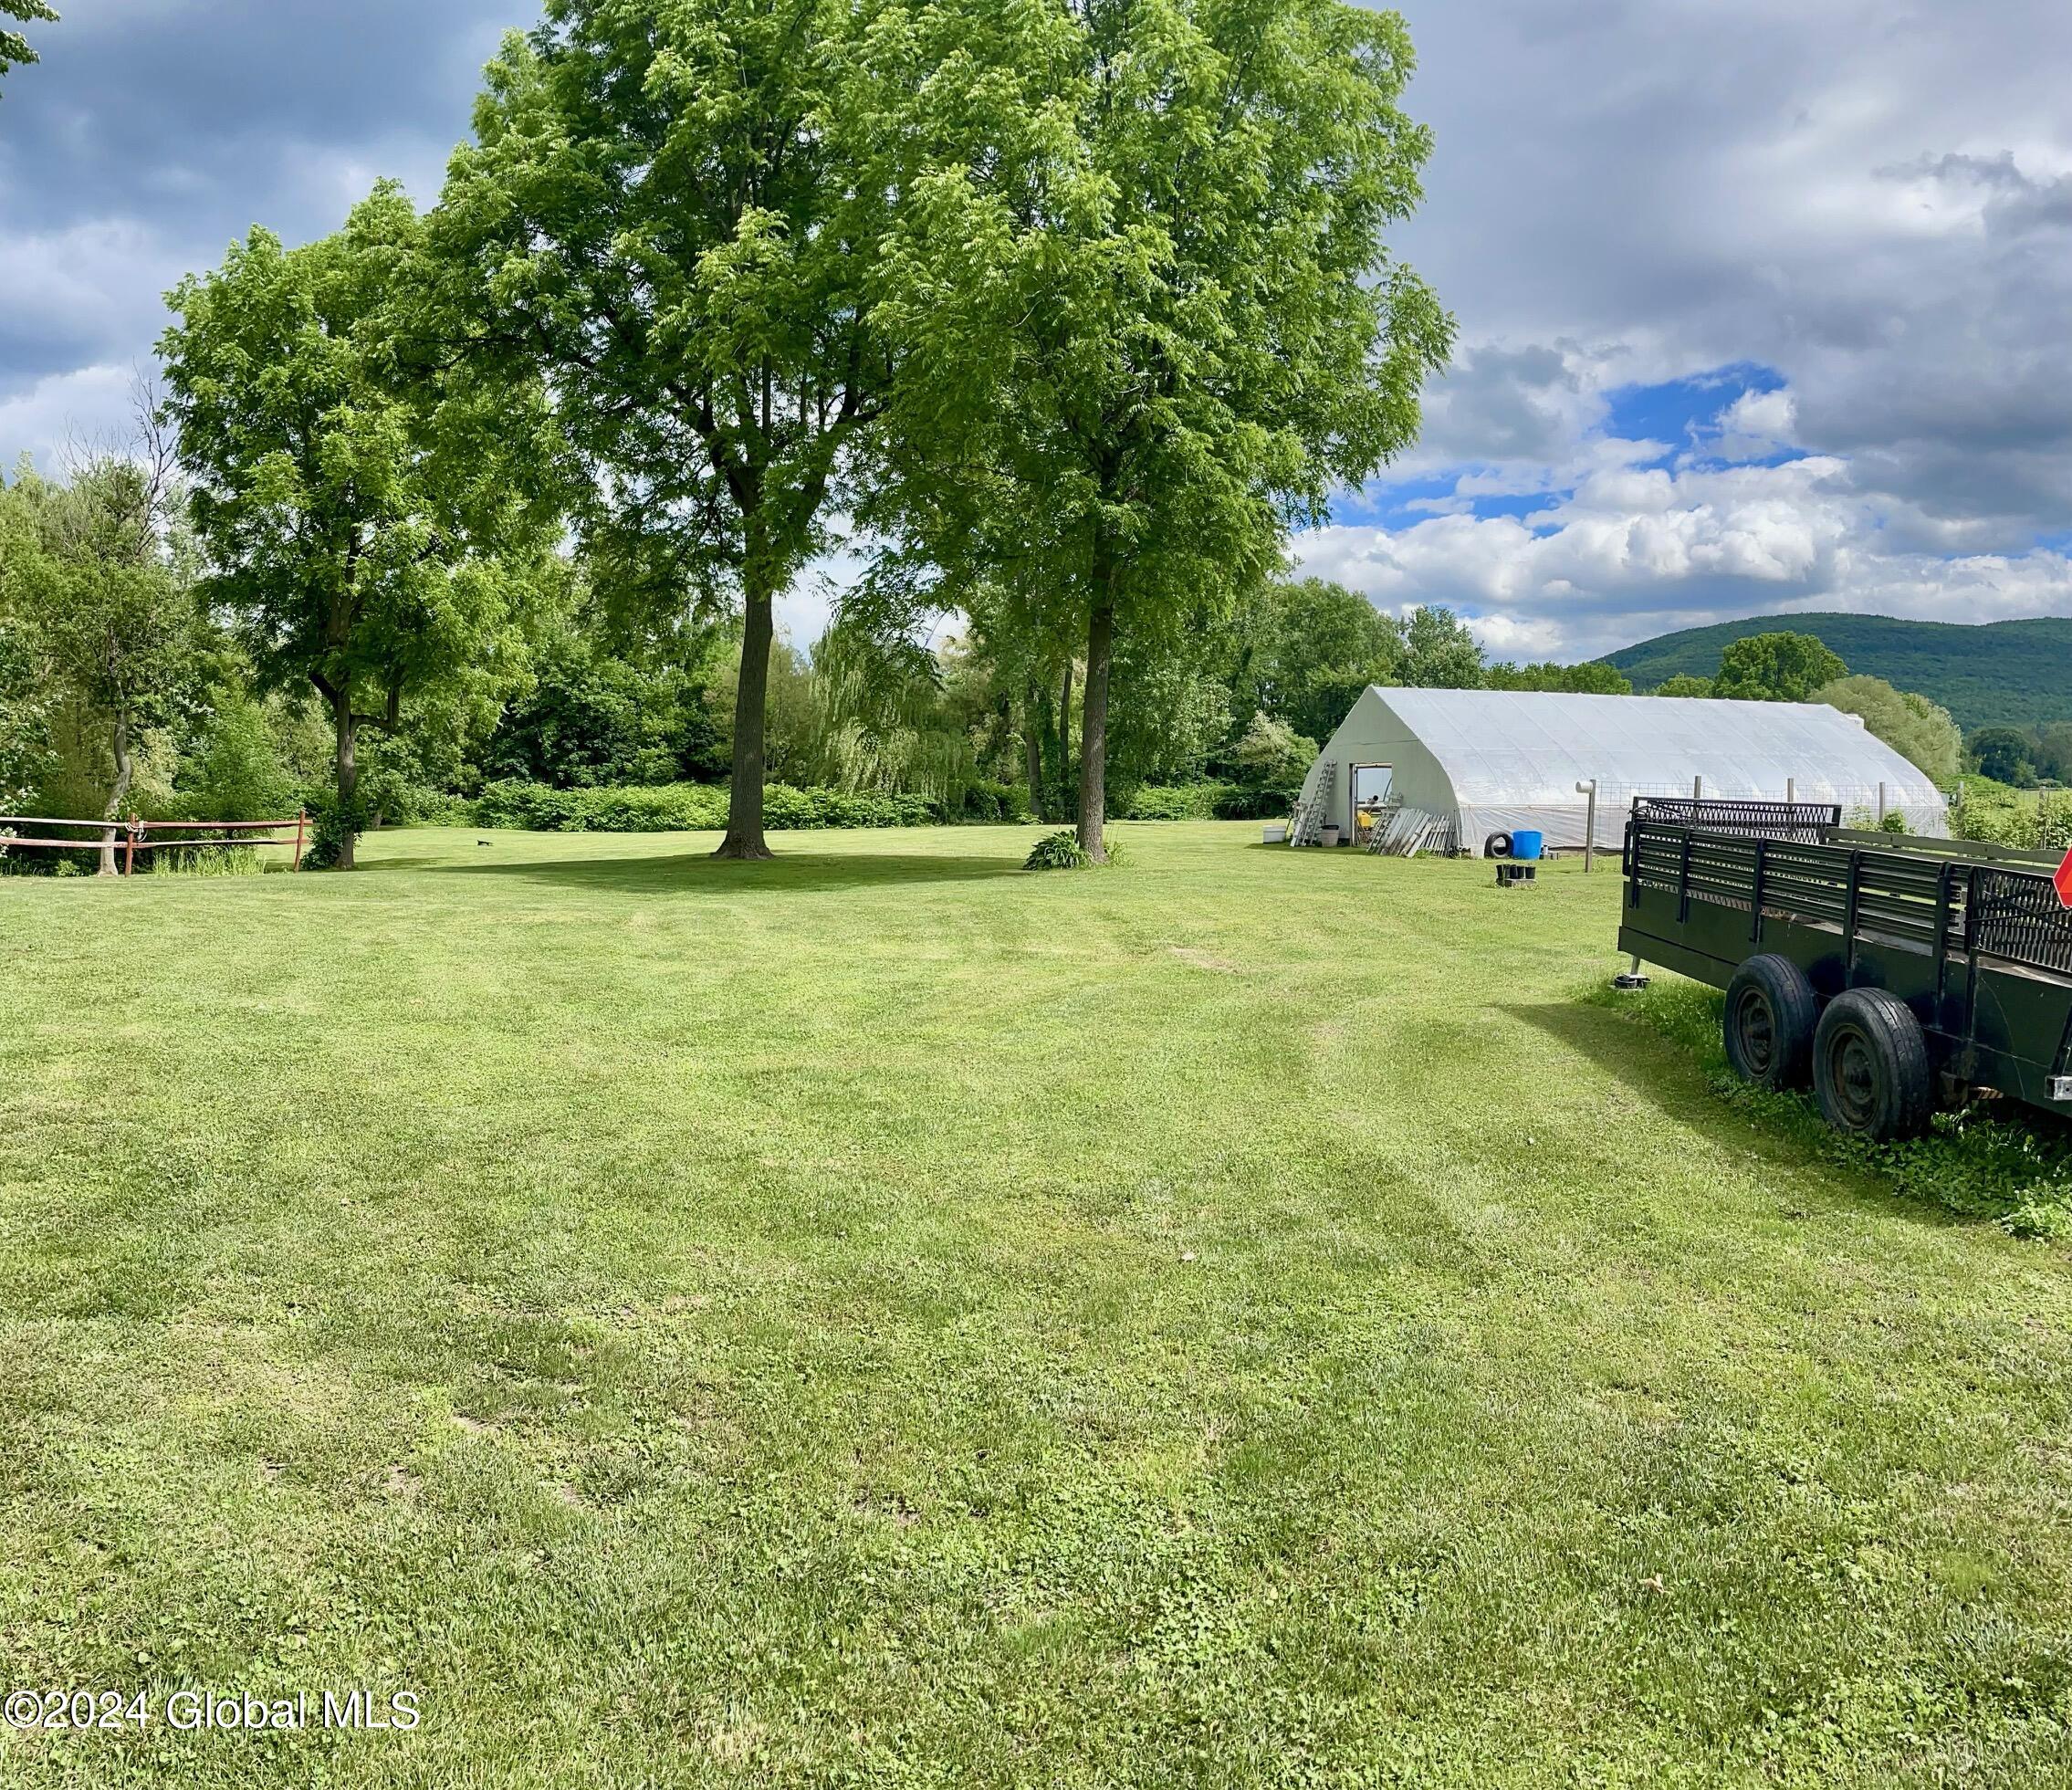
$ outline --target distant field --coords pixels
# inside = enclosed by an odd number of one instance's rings
[[[1022,875],[1029,828],[787,836],[775,864],[713,864],[708,837],[382,834],[355,876],[0,882],[1,1081],[0,1635],[11,1686],[420,1691],[413,1734],[0,1734],[0,1784],[27,1785],[2041,1785],[2072,1778],[2072,1255],[1900,1199],[1716,1099],[1670,1042],[1583,998],[1612,970],[1617,876],[1558,864],[1535,890],[1500,895],[1481,865],[1261,849],[1249,825],[1124,827],[1131,864],[1105,874]]]
[[[2025,726],[2072,718],[2072,619],[2044,618],[1971,625],[1899,620],[1876,616],[1821,612],[1767,616],[1673,633],[1605,655],[1643,692],[1679,673],[1704,676],[1716,675],[1722,649],[1734,639],[1766,631],[1787,630],[1816,634],[1844,660],[1850,671],[1882,677],[1903,689],[1922,692],[1949,709],[1967,732],[1989,725]]]

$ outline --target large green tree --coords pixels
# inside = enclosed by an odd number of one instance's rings
[[[44,576],[40,520],[41,485],[26,456],[13,482],[0,480],[0,813],[17,814],[28,804],[55,760],[52,719],[56,704],[55,670],[36,617],[34,595]]]
[[[876,321],[905,345],[892,474],[871,519],[943,568],[949,597],[1004,576],[1080,634],[1084,665],[1078,831],[1091,858],[1103,856],[1110,680],[1119,633],[1176,633],[1230,608],[1274,570],[1289,524],[1323,518],[1333,486],[1362,479],[1416,435],[1421,382],[1447,354],[1451,326],[1428,288],[1386,253],[1383,232],[1413,210],[1429,139],[1398,106],[1413,61],[1401,18],[1326,0],[943,0],[915,14],[906,40],[927,76],[904,114],[903,140],[925,148],[886,240]]]
[[[1269,587],[1254,612],[1263,626],[1241,625],[1238,632],[1245,662],[1239,669],[1239,695],[1251,704],[1239,719],[1242,725],[1261,709],[1288,724],[1296,735],[1315,740],[1330,738],[1363,691],[1371,685],[1399,683],[1405,656],[1402,632],[1394,619],[1379,612],[1368,598],[1334,582],[1313,577]]]
[[[348,869],[363,820],[359,793],[361,730],[399,728],[405,697],[492,673],[511,646],[512,572],[539,542],[543,419],[525,388],[488,389],[467,380],[464,364],[427,365],[418,352],[430,287],[422,225],[400,187],[383,183],[336,235],[292,250],[256,228],[214,273],[185,280],[169,298],[180,319],[160,344],[184,460],[195,481],[192,515],[215,566],[208,596],[237,620],[261,676],[272,686],[312,685],[331,714],[336,809],[324,817],[327,844]]]
[[[2021,788],[2033,787],[2037,780],[2034,758],[2035,748],[2031,737],[2020,729],[2007,727],[1990,727],[1974,732],[1965,743],[1965,757],[1979,774],[2000,782]]]
[[[767,693],[776,599],[821,547],[884,396],[891,361],[867,321],[867,290],[894,181],[878,158],[885,131],[870,68],[878,21],[896,38],[896,7],[835,0],[553,0],[530,37],[507,38],[476,112],[476,141],[455,155],[436,228],[471,352],[490,364],[542,375],[586,476],[578,520],[594,552],[645,585],[657,613],[738,603],[743,633],[728,824],[720,856],[767,858],[761,822]]]
[[[1919,693],[1902,692],[1885,680],[1864,675],[1843,676],[1819,688],[1809,700],[1859,717],[1869,732],[1919,768],[1938,786],[1946,789],[1954,786],[1962,765],[1962,732],[1949,712]]]
[[[1817,689],[1847,675],[1843,661],[1815,636],[1783,630],[1748,636],[1729,644],[1722,653],[1719,674],[1713,681],[1713,695],[1729,699],[1806,702]]]
[[[4,76],[12,66],[35,63],[40,58],[22,35],[11,29],[0,28],[0,76]],[[0,16],[24,22],[56,22],[59,16],[43,0],[0,0]]]
[[[1404,652],[1399,672],[1400,683],[1410,687],[1468,689],[1481,687],[1484,680],[1484,657],[1469,624],[1449,608],[1427,604],[1413,611],[1403,624]]]
[[[87,710],[105,722],[112,774],[102,814],[110,824],[100,845],[100,874],[116,874],[116,822],[124,813],[136,771],[136,752],[143,733],[173,724],[197,692],[203,641],[190,570],[170,544],[177,539],[177,519],[169,508],[177,500],[170,446],[162,440],[138,457],[110,455],[78,467],[64,487],[51,488],[39,508],[43,550],[28,580],[30,605],[52,665]]]

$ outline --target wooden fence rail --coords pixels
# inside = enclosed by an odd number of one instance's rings
[[[84,821],[0,815],[0,850],[16,848],[89,850],[123,835],[123,874],[133,874],[137,853],[182,848],[293,848],[292,869],[298,873],[305,848],[308,817],[305,810],[294,817],[279,820],[221,822],[118,820]],[[4,830],[15,827],[80,830],[99,836],[91,839],[9,835]],[[217,834],[221,837],[152,838],[152,833]],[[281,832],[293,828],[293,838],[244,836]]]

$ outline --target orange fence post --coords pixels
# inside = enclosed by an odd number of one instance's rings
[[[132,819],[127,829],[124,865],[124,875],[133,875],[134,866],[134,856],[138,833],[136,822]]]

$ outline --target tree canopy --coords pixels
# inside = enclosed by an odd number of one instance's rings
[[[145,730],[170,726],[195,693],[201,671],[201,631],[190,571],[169,549],[175,518],[170,453],[151,459],[106,455],[81,466],[65,487],[41,487],[36,508],[41,550],[32,555],[18,587],[49,665],[104,727],[113,773],[102,813],[110,823],[122,817],[136,770],[135,753]],[[101,873],[116,872],[113,827],[101,844]]]
[[[276,687],[307,680],[330,707],[335,735],[335,811],[326,821],[340,864],[350,867],[363,819],[358,799],[360,729],[397,727],[405,696],[490,670],[508,644],[508,559],[536,549],[546,516],[526,502],[538,417],[508,391],[486,393],[454,372],[397,364],[426,285],[423,226],[400,187],[385,183],[354,211],[341,233],[294,250],[256,228],[215,273],[184,280],[168,299],[179,319],[160,344],[184,461],[196,481],[192,513],[215,565],[209,597],[235,619],[262,676]]]
[[[1086,664],[1078,834],[1090,859],[1102,857],[1110,680],[1118,633],[1167,638],[1230,609],[1272,570],[1289,521],[1321,519],[1332,486],[1363,479],[1417,434],[1420,383],[1448,354],[1452,327],[1428,286],[1387,255],[1382,232],[1414,208],[1430,140],[1398,107],[1413,62],[1402,19],[1322,0],[1166,0],[1004,8],[992,0],[944,0],[912,21],[920,64],[931,70],[906,113],[924,163],[888,234],[876,319],[908,347],[896,393],[892,474],[871,518],[943,571],[950,594],[1002,587],[1037,603],[1049,628],[1079,633]]]
[[[1774,632],[1750,636],[1730,643],[1722,652],[1719,675],[1713,681],[1712,695],[1726,699],[1805,702],[1819,688],[1847,675],[1844,662],[1816,637],[1789,632]]]
[[[12,66],[32,64],[39,60],[37,54],[20,33],[7,28],[0,28],[0,76],[4,76]],[[23,22],[58,22],[59,16],[43,0],[0,0],[0,16]]]
[[[1819,688],[1809,699],[1862,717],[1868,731],[1919,768],[1941,789],[1953,787],[1961,768],[1962,733],[1949,713],[1920,694],[1899,691],[1885,680],[1864,675],[1841,677]]]
[[[1520,665],[1505,662],[1489,665],[1483,676],[1483,686],[1491,689],[1624,696],[1632,694],[1632,684],[1615,668],[1598,660],[1569,665],[1545,662]]]
[[[891,369],[883,339],[869,327],[867,282],[878,256],[892,178],[882,161],[887,132],[871,57],[899,26],[897,7],[821,0],[554,0],[532,36],[507,37],[476,111],[476,142],[455,152],[435,225],[457,336],[482,363],[543,381],[581,474],[575,520],[594,551],[619,566],[622,588],[663,614],[739,605],[744,628],[729,822],[722,856],[767,857],[761,825],[766,693],[776,598],[830,538],[830,506],[846,496],[865,432],[881,412]]]
[[[1650,693],[1658,696],[1709,699],[1718,695],[1714,680],[1690,674],[1679,673],[1667,678]]]
[[[2026,733],[2006,726],[1981,728],[1966,744],[1965,755],[1978,773],[1997,781],[2023,788],[2032,787],[2037,780],[2034,742]]]

